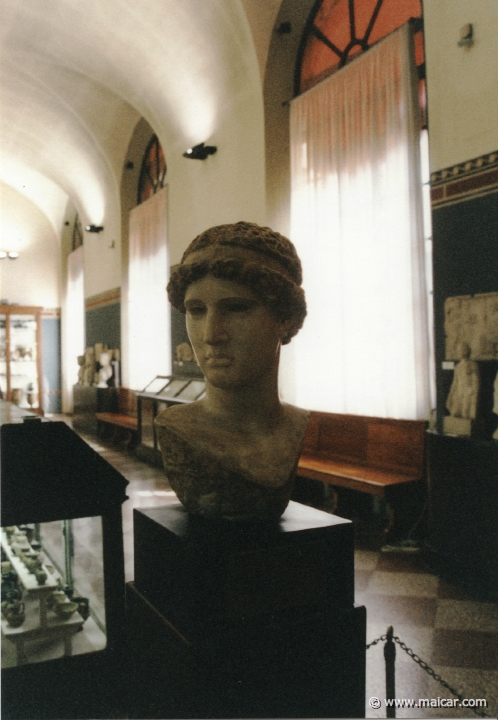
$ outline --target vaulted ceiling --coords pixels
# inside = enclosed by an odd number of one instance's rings
[[[0,64],[0,180],[29,198],[47,216],[57,233],[68,197],[86,220],[100,225],[109,204],[119,198],[119,184],[127,146],[135,124],[142,115],[156,131],[167,150],[169,144],[184,147],[209,139],[223,110],[226,91],[260,82],[270,35],[280,0],[52,0],[2,0],[0,11],[0,42],[2,54]]]

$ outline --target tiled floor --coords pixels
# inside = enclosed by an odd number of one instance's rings
[[[367,643],[385,634],[388,625],[392,625],[397,636],[450,685],[470,700],[485,698],[487,702],[486,716],[496,717],[498,710],[498,604],[478,601],[465,591],[440,579],[426,569],[420,555],[408,556],[357,548],[355,555],[356,587],[356,602],[367,607]],[[133,579],[133,508],[163,505],[176,499],[169,487],[162,471],[137,460],[134,456],[93,438],[85,439],[130,481],[126,492],[130,499],[123,506],[126,579]],[[446,699],[454,696],[431,677],[396,644],[396,696],[400,699]],[[383,642],[367,650],[366,718],[386,717]],[[469,708],[432,707],[428,708],[397,708],[396,716],[400,718],[430,717],[435,718],[477,717]],[[383,702],[379,710],[370,707],[368,700],[374,696]]]
[[[396,635],[452,687],[469,699],[486,698],[488,705],[486,714],[495,718],[498,711],[498,604],[476,601],[466,592],[438,578],[426,570],[419,556],[403,556],[357,549],[355,553],[356,579],[356,600],[367,607],[367,643],[385,633],[388,625],[392,625]],[[418,666],[400,646],[396,644],[396,696],[401,699],[438,698],[452,698],[451,694]],[[382,643],[367,650],[367,700],[372,696],[383,697],[384,667]],[[477,717],[469,708],[439,708],[422,709],[397,708],[396,717]],[[367,706],[366,717],[385,717],[385,708],[375,711]]]

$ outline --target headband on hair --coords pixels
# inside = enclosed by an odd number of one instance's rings
[[[292,321],[292,326],[282,343],[287,344],[302,326],[307,313],[304,290],[300,287],[302,280],[301,264],[293,244],[286,238],[268,228],[264,228],[252,223],[240,222],[235,224],[218,226],[208,229],[194,240],[184,253],[181,263],[172,273],[167,287],[170,303],[180,312],[185,313],[184,299],[188,286],[208,275],[221,279],[236,282],[249,287],[280,321]]]

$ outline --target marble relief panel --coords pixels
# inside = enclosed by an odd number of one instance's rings
[[[470,358],[476,360],[493,360],[498,359],[498,292],[473,295],[452,296],[446,299],[445,308],[446,360],[462,360],[462,349],[465,344],[470,348]]]

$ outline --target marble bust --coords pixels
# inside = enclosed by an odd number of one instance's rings
[[[289,342],[302,326],[306,313],[300,261],[291,242],[269,229],[250,223],[242,222],[211,228],[196,238],[187,249],[168,286],[169,299],[175,308],[186,314],[187,329],[192,348],[206,379],[206,395],[201,401],[170,407],[158,415],[155,422],[167,477],[178,498],[192,515],[236,521],[269,521],[278,519],[290,500],[297,464],[309,416],[308,412],[280,401],[278,393],[278,370],[281,345]]]
[[[107,352],[101,352],[99,360],[100,368],[98,372],[98,382],[97,387],[102,388],[108,388],[108,381],[112,376],[113,372],[111,364],[111,355]]]

